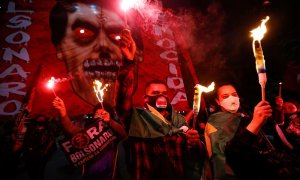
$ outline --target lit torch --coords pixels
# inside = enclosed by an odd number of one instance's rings
[[[259,82],[259,83],[261,86],[262,100],[265,100],[265,87],[267,79],[266,72],[265,62],[263,52],[261,45],[261,41],[267,31],[265,24],[269,19],[269,16],[268,16],[264,19],[263,19],[259,27],[250,31],[253,38],[253,40],[252,45],[254,54],[256,61],[256,69],[258,74]]]
[[[55,97],[57,97],[57,96],[54,90],[55,82],[55,78],[53,77],[51,77],[49,81],[48,79],[47,86],[50,90],[51,89]]]
[[[210,92],[214,90],[215,84],[213,81],[208,87],[203,86],[199,84],[196,84],[196,86],[194,88],[195,91],[194,92],[193,111],[194,113],[193,126],[194,130],[196,127],[196,121],[198,114],[200,110],[201,102],[201,96],[203,92]]]
[[[103,103],[104,91],[106,91],[108,86],[110,85],[108,84],[104,84],[103,86],[103,83],[98,80],[94,80],[93,85],[94,91],[96,96],[98,100],[101,104],[102,108],[104,109]]]

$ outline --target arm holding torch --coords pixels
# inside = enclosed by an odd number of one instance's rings
[[[267,118],[271,117],[272,113],[272,111],[271,107],[267,101],[265,101],[265,87],[267,79],[266,72],[265,62],[263,53],[261,45],[259,40],[253,40],[253,48],[254,54],[256,61],[256,70],[258,74],[259,83],[261,87],[261,91],[262,101],[256,105],[255,110],[254,108],[253,118],[249,125],[248,124],[247,129],[251,132],[255,134],[257,134],[265,123],[267,119]]]
[[[186,118],[190,118],[193,114],[193,120],[192,129],[190,129],[186,132],[187,144],[188,150],[190,150],[194,147],[198,148],[198,149],[202,150],[204,146],[202,142],[200,140],[200,136],[197,130],[196,129],[196,125],[197,117],[199,112],[201,100],[201,92],[198,87],[197,84],[194,88],[195,90],[194,97],[192,114],[189,113],[186,117]],[[186,121],[188,121],[187,119]]]
[[[253,117],[251,121],[247,127],[247,131],[248,130],[254,134],[258,134],[260,130],[263,126],[267,120],[268,118],[272,116],[272,108],[269,103],[270,102],[265,101],[261,101],[255,106],[253,114]]]

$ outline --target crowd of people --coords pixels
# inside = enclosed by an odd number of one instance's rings
[[[111,145],[108,151],[95,161],[86,163],[82,166],[83,170],[82,179],[207,179],[298,179],[300,174],[299,141],[300,137],[299,106],[294,100],[285,101],[280,97],[275,97],[275,104],[271,106],[267,101],[261,101],[254,108],[253,115],[242,111],[237,91],[231,83],[219,84],[215,92],[215,101],[217,105],[217,109],[209,115],[204,134],[205,142],[201,140],[199,132],[191,128],[184,116],[175,111],[169,102],[167,94],[168,88],[162,80],[153,80],[146,85],[144,99],[145,103],[144,107],[132,107],[130,114],[125,120],[130,122],[124,122],[119,118],[114,108],[105,103],[96,105],[92,113],[92,120],[83,119],[83,122],[78,125],[71,121],[67,114],[67,110],[62,99],[57,96],[53,101],[53,105],[58,111],[60,115],[58,122],[65,133],[72,136],[91,124],[101,121],[107,124],[118,137]],[[24,135],[13,140],[11,146],[11,157],[17,156],[21,159],[11,158],[12,163],[24,163],[29,179],[44,179],[45,166],[51,155],[56,150],[55,141],[57,134],[57,123],[43,115],[37,115],[24,121],[24,126],[21,131]],[[274,129],[273,134],[264,134],[263,126],[270,126]],[[19,168],[15,165],[8,164],[4,169],[13,168]],[[209,168],[204,164],[208,163]],[[200,164],[198,168],[196,162]]]
[[[57,147],[58,126],[66,136],[73,137],[94,124],[100,122],[116,136],[115,140],[109,142],[108,148],[102,154],[78,167],[81,172],[81,178],[88,180],[97,179],[134,179],[138,180],[155,179],[171,180],[178,179],[300,179],[300,160],[299,156],[300,132],[300,123],[299,106],[297,102],[290,100],[285,100],[281,97],[274,97],[276,103],[272,105],[267,101],[258,102],[251,113],[241,111],[240,98],[236,89],[232,82],[219,84],[214,93],[215,106],[214,112],[210,112],[205,124],[205,130],[193,129],[189,123],[191,116],[184,116],[174,109],[170,103],[168,95],[168,87],[163,79],[154,79],[146,84],[143,98],[144,102],[144,107],[134,107],[132,102],[134,93],[137,86],[137,54],[138,48],[132,33],[119,15],[114,12],[106,1],[100,1],[101,5],[94,6],[78,1],[74,8],[72,3],[58,1],[50,15],[50,22],[52,33],[52,41],[57,50],[57,57],[66,62],[67,69],[74,77],[71,81],[72,86],[77,95],[95,107],[89,118],[83,118],[80,123],[76,123],[68,114],[68,110],[62,97],[54,97],[53,102],[53,108],[57,110],[59,116],[56,120],[43,115],[37,115],[22,122],[22,126],[17,133],[20,136],[0,140],[11,143],[7,148],[1,148],[1,152],[10,152],[9,156],[1,158],[1,168],[7,170],[6,174],[13,179],[14,169],[18,168],[18,163],[23,162],[28,174],[28,179],[44,179],[45,165]],[[120,66],[118,71],[109,74],[100,74],[98,78],[105,79],[115,86],[113,93],[101,103],[96,100],[92,87],[85,85],[95,78],[96,69],[89,69],[87,63],[96,62],[101,70],[112,71],[116,68],[102,67],[102,63],[106,63],[106,59],[111,60],[109,64]],[[273,134],[264,134],[264,128],[267,124],[271,126]],[[90,135],[97,135],[97,131],[89,131]],[[121,35],[117,41],[116,35]],[[95,73],[83,73],[86,72],[95,71]],[[83,28],[87,33],[81,32]],[[3,162],[9,162],[6,166]]]

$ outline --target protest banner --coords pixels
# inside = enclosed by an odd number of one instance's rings
[[[77,133],[70,138],[66,138],[59,143],[66,157],[72,165],[76,167],[80,166],[96,159],[100,157],[103,153],[107,151],[108,147],[117,138],[112,131],[105,122],[101,121],[95,123],[81,131]]]

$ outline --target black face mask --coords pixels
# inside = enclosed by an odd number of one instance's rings
[[[147,95],[148,99],[148,104],[153,107],[157,109],[158,110],[165,110],[168,106],[169,102],[168,97],[160,94],[160,95],[151,96]]]

